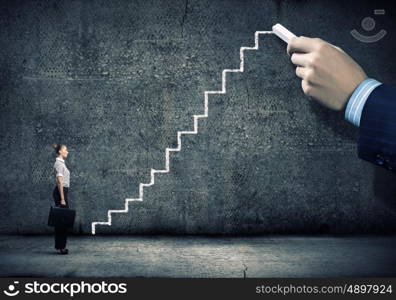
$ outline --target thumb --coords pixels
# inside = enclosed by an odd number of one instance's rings
[[[344,53],[345,53],[340,47],[330,44],[332,46],[338,50]]]

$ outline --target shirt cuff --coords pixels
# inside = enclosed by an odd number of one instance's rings
[[[63,174],[58,173],[56,176],[58,177],[59,176],[63,176]]]
[[[378,86],[382,84],[382,83],[376,80],[371,78],[367,78],[360,83],[356,88],[349,99],[345,111],[345,118],[350,122],[359,127],[360,123],[361,114],[365,103],[372,91]]]

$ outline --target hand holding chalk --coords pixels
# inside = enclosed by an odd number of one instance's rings
[[[301,36],[297,37],[283,26],[278,23],[272,27],[273,33],[287,43],[287,52],[291,57],[292,63],[296,65],[296,75],[302,79],[301,84],[303,90],[305,94],[315,99],[323,105],[334,110],[340,110],[344,109],[352,93],[355,89],[367,76],[361,67],[347,54],[342,49],[327,42],[319,38],[312,38]]]

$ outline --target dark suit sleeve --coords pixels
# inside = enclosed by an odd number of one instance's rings
[[[358,144],[358,157],[365,160],[392,171],[396,173],[396,87],[388,85],[382,84],[373,90],[367,99],[363,108],[360,121]]]

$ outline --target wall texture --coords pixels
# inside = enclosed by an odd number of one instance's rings
[[[108,209],[123,209],[125,198],[138,198],[139,183],[150,182],[150,169],[165,169],[165,147],[176,147],[178,130],[193,130],[193,114],[203,113],[204,90],[220,90],[222,69],[239,67],[239,46],[253,46],[255,30],[269,30],[277,21],[299,35],[320,37],[342,48],[359,62],[370,76],[389,84],[396,84],[395,39],[395,6],[387,2],[338,1],[89,1],[74,1],[0,1],[0,12],[0,233],[45,233],[54,231],[46,224],[54,181],[52,169],[55,158],[51,144],[57,142],[66,143],[70,152],[66,164],[71,172],[70,203],[77,211],[74,233],[90,233],[92,221],[107,221]],[[144,202],[130,203],[129,214],[113,214],[113,226],[97,226],[97,233],[300,233],[327,232],[331,233],[396,232],[396,177],[389,172],[357,158],[358,129],[344,120],[342,113],[329,111],[304,96],[283,42],[274,36],[261,36],[258,51],[246,52],[244,73],[228,75],[227,95],[214,95],[209,98],[209,118],[199,120],[199,134],[182,136],[182,152],[171,153],[170,174],[156,174],[156,185],[144,189]],[[389,33],[381,41],[369,44],[357,41],[350,34],[351,28],[361,29],[360,21],[367,16],[372,16],[378,21],[374,31],[384,28]],[[373,9],[386,8],[386,16],[374,16]]]

